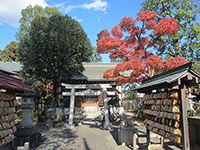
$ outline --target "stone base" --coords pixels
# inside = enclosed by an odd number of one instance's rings
[[[72,125],[68,124],[65,126],[70,129],[74,129],[75,125],[73,123]]]
[[[162,144],[151,144],[153,145],[149,145],[148,150],[163,150],[162,146],[160,145]]]
[[[23,146],[25,142],[29,142],[29,144],[31,148],[35,147],[39,145],[41,140],[41,133],[38,131],[36,126],[29,128],[18,128],[16,133],[15,134],[15,145],[18,146]]]

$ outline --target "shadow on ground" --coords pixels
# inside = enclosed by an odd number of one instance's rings
[[[60,126],[59,125],[57,126],[52,128],[47,131],[49,132],[45,132],[42,134],[42,138],[41,143],[38,149],[53,150],[65,150],[67,146],[68,146],[75,143],[75,141],[78,136],[74,130],[68,128],[63,126],[64,125]]]
[[[102,122],[98,117],[93,119],[89,118],[85,118],[82,122],[82,125],[85,125],[91,128],[103,129],[102,126]]]
[[[85,150],[92,150],[89,146],[86,140],[86,138],[83,138],[83,142],[84,144]]]

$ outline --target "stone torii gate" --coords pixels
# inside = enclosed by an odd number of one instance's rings
[[[107,91],[107,89],[112,88],[113,88],[111,84],[68,84],[62,83],[61,86],[62,86],[67,90],[72,90],[69,92],[62,92],[62,96],[70,96],[70,104],[69,121],[69,126],[72,127],[74,126],[73,122],[74,114],[75,96],[97,96],[102,95],[104,104],[104,108],[105,122],[104,126],[105,128],[109,128],[109,124],[110,124],[109,120],[108,107],[108,103],[107,96],[115,96],[116,94],[116,92],[114,91]],[[76,91],[76,89],[82,90],[84,91],[78,92],[80,91]],[[92,91],[95,90],[97,91]]]

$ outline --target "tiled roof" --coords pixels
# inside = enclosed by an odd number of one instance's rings
[[[33,90],[29,87],[22,83],[22,81],[6,74],[2,73],[0,73],[0,88],[9,90],[18,91],[33,92]]]
[[[162,84],[166,86],[178,80],[178,79],[183,77],[186,73],[190,71],[192,64],[193,63],[189,63],[184,65],[183,65],[174,69],[170,70],[166,72],[164,72],[155,76],[144,81],[143,81],[142,85],[141,85],[138,87],[133,90],[135,90],[139,91],[139,92],[144,90],[148,88],[149,89],[154,88],[155,90],[155,87]],[[196,76],[200,78],[200,75],[199,75],[195,73],[195,77]],[[194,74],[194,73],[192,70],[191,72]]]
[[[105,81],[115,81],[115,79],[104,79],[103,76],[104,72],[108,69],[114,68],[117,64],[118,63],[83,63],[83,65],[85,69],[82,75],[76,76],[72,79],[76,80],[80,80],[95,81],[100,81],[98,80]],[[21,71],[22,65],[18,62],[0,62],[0,70],[4,70],[11,73],[15,73],[14,74]]]
[[[0,70],[2,70],[10,73],[15,74],[19,73],[21,71],[22,65],[18,62],[0,62]]]
[[[76,80],[80,80],[95,81],[100,81],[98,80],[105,81],[115,81],[115,79],[107,79],[103,78],[103,75],[106,70],[113,68],[118,64],[116,63],[83,63],[83,65],[85,69],[82,74],[83,75],[77,76],[76,76],[72,79]]]

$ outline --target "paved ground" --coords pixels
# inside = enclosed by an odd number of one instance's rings
[[[146,130],[146,129],[144,125],[142,125],[144,124],[136,121],[133,121],[132,116],[133,118],[133,113],[126,113],[126,117],[129,123],[133,125],[138,131],[138,140],[137,144],[138,146],[138,150],[143,150],[147,149]],[[162,137],[152,132],[150,132],[151,139],[151,143],[155,150],[158,150],[163,149],[160,146],[161,142],[160,138]],[[173,143],[166,139],[164,139],[164,149],[167,150],[180,150],[183,149],[179,146],[173,144]],[[160,148],[155,148],[159,146]],[[156,146],[153,146],[154,145]]]
[[[85,119],[82,124],[83,125],[77,126],[75,126],[74,129],[69,129],[66,125],[68,124],[63,124],[57,125],[49,130],[44,131],[42,134],[43,140],[42,138],[42,143],[39,148],[35,149],[38,150],[130,150],[131,148],[124,145],[117,145],[116,141],[115,141],[113,135],[114,137],[113,131],[115,131],[116,130],[110,131],[102,130],[98,124],[100,122],[96,122],[93,120],[89,119]],[[146,137],[146,131],[145,127],[140,124],[132,122],[131,122],[136,129],[137,127],[138,133],[138,140],[137,145],[138,143],[137,149],[140,150],[146,150],[147,148]],[[160,144],[160,138],[157,134],[151,133],[151,143],[155,145],[156,144]],[[168,150],[179,150],[182,148],[179,148],[174,145],[168,141],[166,141],[165,144],[165,149]],[[132,115],[127,115],[126,117],[128,121],[130,121]],[[157,148],[155,149],[159,150],[162,148]]]
[[[106,131],[99,128],[99,126],[96,126],[94,122],[87,120],[88,121],[84,121],[82,125],[78,126],[73,129],[66,128],[66,127],[62,125],[54,128],[52,128],[46,132],[43,133],[43,142],[37,150],[88,150],[129,150],[131,149],[126,146],[121,145],[117,145],[117,144],[110,133],[110,131]]]

